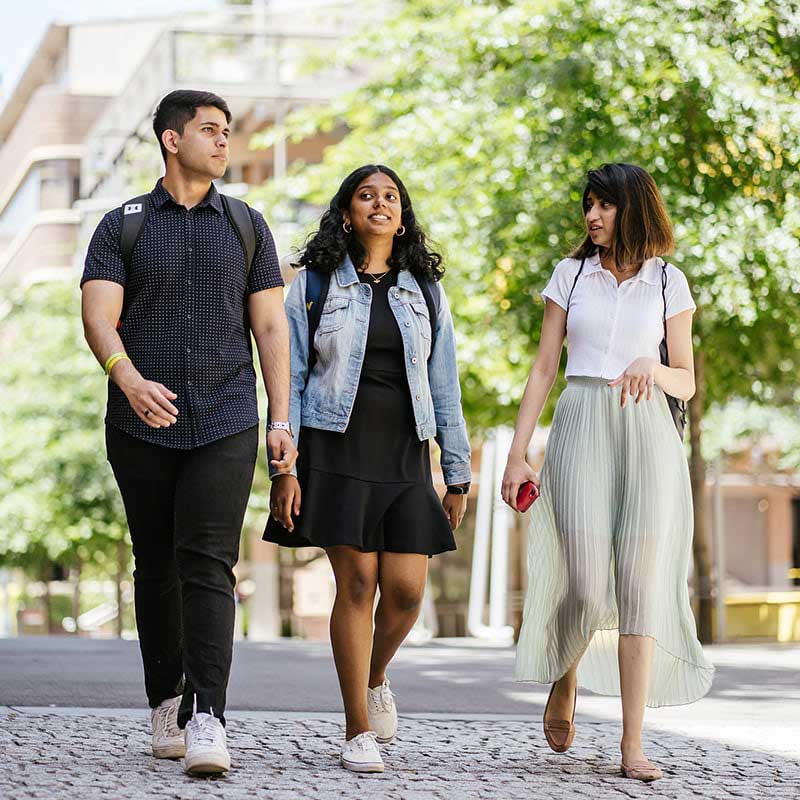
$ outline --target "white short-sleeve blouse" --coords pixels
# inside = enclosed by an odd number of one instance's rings
[[[646,357],[660,360],[659,347],[664,335],[663,331],[662,266],[658,258],[646,260],[635,276],[618,285],[614,276],[601,265],[599,255],[587,258],[570,300],[569,296],[581,261],[569,257],[558,263],[542,295],[567,311],[568,301],[567,336],[568,357],[566,376],[585,376],[614,380],[637,358]],[[675,265],[667,264],[666,319],[686,311],[696,309],[685,275]]]

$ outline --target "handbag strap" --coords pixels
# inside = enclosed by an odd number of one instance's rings
[[[664,345],[667,359],[666,366],[669,366],[669,360],[667,340],[666,312],[667,308],[666,299],[667,273],[667,262],[662,258],[661,268],[662,266],[662,290],[663,312],[662,316],[664,336]]]
[[[670,367],[667,339],[666,310],[667,262],[662,258],[662,290],[663,312],[662,316],[664,333],[663,344],[662,362],[666,367]],[[673,398],[679,412],[682,425],[685,427],[687,423],[687,405],[685,401]]]
[[[586,258],[585,260],[585,256],[580,263],[579,269],[576,274],[568,297],[566,313],[568,314],[572,295],[575,289],[578,279],[582,273]]]

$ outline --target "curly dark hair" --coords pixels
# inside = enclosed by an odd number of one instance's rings
[[[349,210],[352,198],[359,185],[368,177],[377,173],[384,173],[395,183],[399,190],[402,212],[401,220],[406,234],[394,239],[392,253],[387,265],[398,270],[407,270],[418,280],[439,281],[445,273],[441,255],[429,249],[426,243],[426,236],[418,224],[407,189],[394,171],[384,165],[363,165],[345,178],[322,217],[317,231],[310,236],[296,266],[330,274],[339,267],[348,253],[357,270],[363,265],[366,257],[366,250],[353,232],[346,233],[343,228],[343,210]]]

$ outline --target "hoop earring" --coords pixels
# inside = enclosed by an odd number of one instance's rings
[[[404,235],[406,231],[405,226],[400,226],[397,230],[395,235],[399,237],[400,237]]]
[[[342,225],[343,229],[346,234],[350,234],[352,231],[352,227],[349,223],[345,221]]]

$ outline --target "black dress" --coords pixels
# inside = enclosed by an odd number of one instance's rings
[[[360,380],[347,430],[342,433],[302,427],[299,436],[298,478],[302,491],[300,516],[294,518],[295,531],[289,532],[270,516],[262,539],[288,547],[350,545],[365,552],[382,551],[433,555],[456,548],[452,529],[432,484],[428,441],[418,440],[405,368],[403,342],[388,300],[389,289],[396,284],[396,272],[375,283],[368,275],[360,274],[361,281],[369,285],[373,293],[367,342]]]

